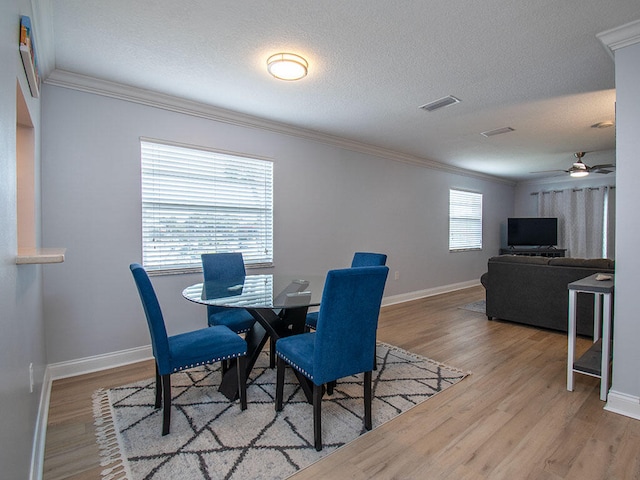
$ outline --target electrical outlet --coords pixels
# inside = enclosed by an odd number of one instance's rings
[[[30,389],[30,393],[33,393],[34,389],[34,382],[33,367],[33,363],[30,363],[29,366],[29,379]]]
[[[399,271],[395,271],[394,278],[395,280],[399,280],[400,276],[400,272]]]

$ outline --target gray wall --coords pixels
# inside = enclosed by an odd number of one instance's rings
[[[30,115],[35,128],[36,152],[39,145],[40,119],[40,101],[31,97],[18,50],[20,14],[30,15],[30,1],[7,0],[0,3],[0,107],[0,328],[2,332],[0,336],[0,417],[2,424],[0,431],[0,477],[8,479],[23,479],[28,477],[34,431],[45,363],[44,334],[42,307],[42,267],[35,265],[16,265],[17,245],[16,154],[16,86],[18,82],[24,94]],[[29,388],[29,363],[33,363],[36,383],[32,394]],[[39,191],[39,175],[36,174],[36,192]],[[37,172],[40,160],[36,153],[35,164]],[[37,221],[39,225],[40,211],[39,206],[36,210]]]
[[[616,244],[616,272],[614,348],[614,359],[612,391],[622,392],[635,398],[638,418],[640,418],[640,410],[637,406],[637,400],[640,396],[640,376],[637,369],[640,364],[640,325],[637,302],[640,266],[640,255],[638,255],[638,240],[640,236],[640,216],[637,209],[640,204],[640,183],[637,171],[640,146],[640,42],[615,51],[616,62],[617,132],[617,143]]]
[[[3,422],[0,434],[0,465],[3,479],[27,478],[44,365],[148,344],[148,336],[127,266],[130,261],[140,260],[139,135],[148,136],[273,157],[276,163],[276,269],[322,270],[347,264],[356,248],[389,252],[389,266],[402,274],[397,282],[390,279],[386,295],[395,295],[478,278],[500,243],[500,223],[514,212],[514,189],[503,184],[399,163],[298,138],[189,117],[157,109],[52,87],[44,87],[42,130],[39,100],[31,98],[17,50],[19,14],[31,14],[29,0],[0,1],[0,223],[0,416]],[[637,207],[640,202],[637,176],[630,170],[636,166],[640,126],[640,45],[617,51],[617,251],[615,361],[612,390],[640,398],[639,353],[637,346],[640,330],[634,300],[640,263],[636,250],[638,234]],[[36,192],[40,192],[40,133],[44,134],[42,215],[37,197],[36,223],[39,245],[41,220],[45,246],[69,248],[64,264],[16,266],[16,78],[25,95],[36,132]],[[446,191],[451,186],[485,193],[485,248],[483,252],[450,254],[446,247]],[[180,288],[198,279],[194,275],[154,278],[173,333],[203,325],[205,312],[181,299]],[[35,365],[35,390],[30,394],[28,364]],[[49,353],[45,353],[45,324]]]
[[[141,259],[141,238],[139,138],[143,136],[273,158],[274,162],[274,254],[275,272],[323,273],[330,268],[348,266],[355,250],[370,250],[388,253],[391,273],[384,296],[394,296],[478,279],[485,270],[487,258],[498,253],[500,223],[513,212],[513,187],[504,183],[407,164],[311,140],[261,129],[229,124],[46,84],[43,95],[43,234],[46,245],[68,248],[65,263],[44,272],[48,362],[54,363],[147,345],[149,340],[141,308],[127,265]],[[484,251],[448,253],[448,190],[450,186],[484,193]],[[204,326],[204,309],[181,298],[181,289],[199,280],[199,275],[174,275],[153,278],[171,334]],[[399,280],[394,280],[394,271],[399,271]]]

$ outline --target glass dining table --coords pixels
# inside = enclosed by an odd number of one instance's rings
[[[304,332],[306,315],[309,307],[320,306],[325,277],[321,275],[258,274],[241,277],[224,283],[206,282],[195,284],[184,289],[182,293],[183,297],[195,303],[221,307],[246,309],[256,321],[245,335],[248,347],[247,356],[247,379],[266,343],[271,338],[270,367],[274,367],[275,358],[273,346],[278,338]],[[219,391],[232,400],[237,398],[238,387],[235,361],[223,374]],[[306,377],[296,373],[308,401],[312,402],[312,388]]]

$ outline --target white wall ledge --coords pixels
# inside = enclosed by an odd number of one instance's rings
[[[29,248],[27,249],[19,249],[16,259],[16,264],[20,265],[23,264],[41,264],[60,263],[64,262],[65,256],[66,248]]]

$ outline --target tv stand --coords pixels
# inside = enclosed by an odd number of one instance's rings
[[[564,257],[567,249],[561,249],[550,247],[510,247],[506,248],[500,248],[500,255],[513,255],[532,256],[555,257]]]

